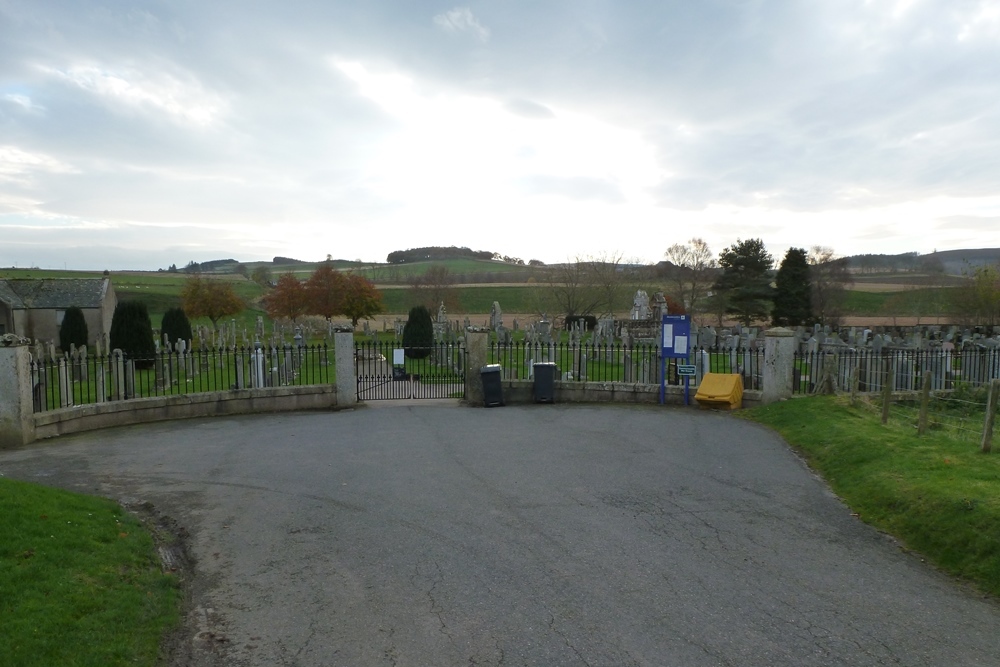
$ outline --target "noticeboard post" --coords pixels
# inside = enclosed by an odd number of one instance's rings
[[[689,356],[690,334],[690,318],[686,315],[662,315],[661,377],[660,398],[660,404],[665,404],[665,394],[667,359],[682,359],[687,360]],[[689,392],[689,375],[684,373],[685,405],[690,405]]]

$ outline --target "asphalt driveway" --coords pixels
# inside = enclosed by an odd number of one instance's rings
[[[410,402],[337,412],[207,419],[123,428],[48,441],[21,450],[0,452],[0,474],[154,506],[187,532],[191,609],[174,664],[251,666],[478,665],[599,666],[818,665],[994,666],[1000,663],[1000,607],[940,574],[853,516],[773,433],[725,415],[673,408],[546,405],[480,409]]]

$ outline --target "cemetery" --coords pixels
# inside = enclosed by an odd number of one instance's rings
[[[376,399],[462,398],[470,405],[482,404],[481,367],[496,367],[506,402],[532,402],[537,364],[555,365],[554,402],[609,402],[687,404],[707,374],[738,376],[744,407],[811,393],[881,394],[904,395],[921,391],[925,385],[940,398],[957,389],[983,387],[1000,378],[1000,337],[975,329],[936,325],[909,328],[820,326],[785,328],[690,326],[683,353],[665,358],[662,322],[667,310],[664,294],[636,290],[627,318],[578,318],[560,329],[546,314],[529,321],[507,320],[497,300],[483,326],[473,325],[469,316],[452,320],[442,302],[432,318],[433,339],[419,355],[401,343],[406,320],[398,317],[379,331],[365,319],[360,332],[326,321],[323,326],[273,324],[268,328],[260,316],[252,329],[235,321],[193,328],[191,341],[157,338],[153,355],[143,359],[112,348],[106,333],[98,333],[92,350],[85,345],[62,352],[53,344],[6,334],[0,349],[17,382],[5,391],[25,394],[16,401],[5,401],[6,441],[14,443],[113,424],[238,412],[333,408]]]

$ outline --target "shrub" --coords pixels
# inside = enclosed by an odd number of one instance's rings
[[[403,330],[402,341],[405,356],[415,359],[424,358],[430,354],[434,339],[433,324],[430,313],[425,306],[416,306],[409,311],[408,318]]]
[[[120,349],[130,358],[136,361],[136,368],[151,368],[153,364],[153,358],[155,354],[155,345],[150,318],[145,304],[138,301],[125,301],[118,303],[113,314],[110,335],[110,345],[112,349]]]
[[[65,310],[63,320],[59,330],[59,344],[61,349],[64,353],[70,351],[72,344],[79,348],[87,344],[89,336],[88,327],[83,312],[79,307],[73,306]]]
[[[183,340],[189,343],[193,337],[191,325],[183,309],[176,307],[167,310],[162,317],[160,330],[162,335],[166,335],[170,344],[173,345],[179,340]]]

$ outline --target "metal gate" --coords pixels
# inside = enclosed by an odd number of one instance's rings
[[[436,343],[429,347],[414,347],[404,351],[400,343],[379,341],[364,341],[356,343],[355,351],[358,400],[420,399],[443,398],[465,398],[465,347],[459,343]]]

